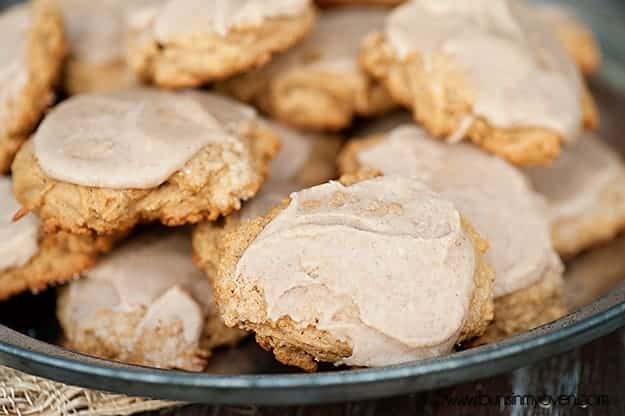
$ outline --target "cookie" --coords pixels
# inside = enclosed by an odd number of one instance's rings
[[[574,140],[584,127],[593,128],[598,124],[598,112],[575,64],[540,18],[520,0],[503,0],[494,7],[490,1],[455,2],[448,0],[434,1],[416,0],[394,9],[387,18],[384,30],[372,34],[365,39],[360,62],[370,75],[384,84],[395,100],[413,111],[414,118],[435,136],[454,142],[467,138],[484,149],[517,165],[546,165],[557,157],[563,143]]]
[[[619,155],[594,134],[586,134],[579,140],[566,148],[560,158],[550,167],[527,169],[526,173],[535,189],[546,198],[552,227],[552,236],[556,250],[564,257],[570,257],[597,244],[614,238],[625,226],[625,167]]]
[[[310,0],[248,0],[233,2],[220,0],[207,3],[200,0],[170,0],[135,11],[129,19],[130,29],[128,45],[128,62],[141,80],[168,88],[192,87],[228,78],[235,75],[267,64],[276,53],[282,52],[295,45],[306,36],[314,24],[315,12]]]
[[[481,335],[492,318],[492,271],[482,258],[488,245],[461,216],[453,204],[430,191],[417,180],[388,177],[367,180],[348,186],[333,182],[297,192],[265,216],[245,221],[225,239],[215,286],[215,295],[226,324],[254,331],[261,347],[272,351],[280,362],[314,372],[319,361],[362,367],[390,365],[449,353],[457,342]]]
[[[536,10],[549,27],[553,29],[556,36],[567,51],[573,58],[582,72],[587,75],[592,75],[599,71],[602,59],[600,45],[591,28],[579,19],[571,9],[562,6],[551,4],[540,4],[536,6]]]
[[[127,231],[138,223],[159,221],[168,227],[213,220],[239,209],[242,202],[254,196],[264,181],[271,160],[278,150],[279,142],[275,135],[260,123],[252,109],[215,94],[190,91],[177,93],[148,90],[134,90],[126,92],[76,96],[64,102],[51,111],[32,138],[17,155],[12,169],[16,196],[26,212],[34,211],[42,218],[45,229],[49,232],[60,229],[77,234],[109,234]]]
[[[115,238],[80,236],[76,236],[66,233],[43,234],[38,218],[30,214],[14,222],[13,217],[19,210],[19,205],[14,198],[10,179],[0,176],[0,302],[24,292],[38,293],[50,286],[68,281],[85,269],[93,265],[99,256],[112,248]]]
[[[269,65],[218,84],[217,88],[245,102],[252,103],[274,118],[291,125],[304,129],[337,131],[349,127],[356,116],[367,117],[379,115],[393,108],[395,104],[382,85],[371,78],[358,66],[358,57],[362,40],[372,30],[382,28],[388,11],[382,8],[366,7],[345,7],[322,12],[312,33],[304,42],[276,58]]]
[[[485,258],[493,267],[496,275],[494,286],[495,319],[487,335],[496,334],[500,337],[516,334],[562,317],[566,312],[565,303],[562,296],[563,266],[551,242],[549,220],[540,197],[534,192],[521,172],[501,159],[487,154],[467,144],[450,145],[436,140],[421,128],[408,124],[370,138],[351,141],[340,156],[340,169],[342,173],[354,173],[364,169],[377,171],[383,174],[417,178],[454,204],[491,244]]]
[[[83,93],[109,92],[118,91],[134,86],[136,82],[132,73],[125,64],[125,39],[126,25],[125,20],[126,12],[135,1],[129,2],[122,0],[107,0],[95,2],[86,0],[58,0],[69,43],[69,58],[65,69],[64,80],[65,91],[71,95]]]
[[[57,314],[64,331],[67,346],[76,351],[109,359],[141,365],[162,368],[174,368],[191,371],[201,371],[205,367],[212,350],[220,346],[233,346],[247,334],[242,331],[225,327],[214,304],[211,286],[199,270],[192,265],[189,237],[186,232],[179,231],[171,233],[151,233],[137,237],[102,260],[97,266],[81,274],[84,278],[74,282],[60,291]]]
[[[43,114],[54,98],[54,87],[60,72],[66,49],[64,34],[60,16],[52,1],[44,0],[35,0],[27,5],[18,5],[10,8],[0,14],[0,38],[2,42],[0,58],[0,174],[8,172],[13,159],[19,148],[35,128]]]
[[[205,222],[195,227],[193,234],[194,259],[197,265],[205,271],[210,281],[215,278],[223,239],[227,236],[229,231],[238,227],[241,221],[261,217],[272,208],[288,197],[290,193],[312,186],[321,184],[337,177],[336,157],[343,142],[339,138],[303,133],[275,122],[264,120],[268,127],[280,137],[282,147],[276,158],[271,163],[269,177],[259,193],[252,199],[246,202],[240,211],[229,216],[219,222]]]

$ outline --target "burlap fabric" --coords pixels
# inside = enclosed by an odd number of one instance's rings
[[[67,415],[78,416],[88,415],[95,416],[129,415],[141,412],[161,409],[181,405],[178,403],[153,400],[104,393],[66,385],[26,374],[4,367],[0,367],[0,415],[12,415],[63,416]]]

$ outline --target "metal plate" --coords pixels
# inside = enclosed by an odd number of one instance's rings
[[[72,384],[95,389],[162,399],[220,404],[302,404],[375,398],[414,392],[468,381],[511,370],[571,349],[611,332],[625,324],[625,270],[625,237],[576,259],[569,267],[567,285],[568,297],[573,304],[582,305],[576,312],[556,322],[502,342],[460,352],[444,357],[377,369],[328,369],[316,374],[303,374],[277,364],[270,355],[262,351],[251,341],[237,349],[217,353],[208,371],[200,374],[159,370],[127,365],[77,354],[54,345],[59,336],[58,324],[54,318],[55,298],[53,290],[37,297],[26,295],[0,305],[0,363],[29,373]],[[625,141],[621,137],[625,132],[625,33],[620,24],[625,18],[625,11],[618,1],[569,0],[589,22],[595,23],[607,56],[604,72],[592,84],[603,111],[604,136],[620,150],[625,150]]]

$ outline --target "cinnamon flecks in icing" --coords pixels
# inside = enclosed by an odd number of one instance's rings
[[[25,5],[19,5],[10,8],[0,14],[0,136],[6,128],[4,125],[9,117],[9,107],[28,82],[29,72],[27,61],[27,44],[29,28],[32,22],[30,7]]]
[[[464,1],[442,0],[415,0],[402,5],[390,14],[386,26],[386,35],[399,57],[403,59],[416,52],[424,57],[426,68],[428,60],[443,55],[451,57],[466,76],[467,86],[473,93],[473,113],[486,119],[494,126],[506,128],[519,127],[540,127],[553,130],[566,139],[574,139],[582,128],[582,81],[577,67],[550,30],[532,9],[519,0],[484,0]]]
[[[501,159],[483,153],[469,145],[461,144],[451,145],[435,140],[423,130],[415,126],[405,125],[393,130],[381,141],[363,149],[356,155],[360,165],[378,170],[387,175],[416,176],[440,194],[454,203],[468,219],[492,244],[485,258],[494,267],[496,274],[494,291],[495,297],[503,296],[536,284],[549,272],[561,272],[561,264],[551,244],[549,222],[540,198],[533,192],[522,173]]]
[[[183,167],[203,146],[226,144],[243,147],[240,138],[242,125],[232,126],[239,121],[244,124],[250,120],[237,112],[241,106],[226,107],[222,105],[225,99],[211,98],[202,99],[204,93],[185,92],[177,93],[152,90],[134,90],[119,93],[77,96],[66,101],[53,109],[43,122],[34,137],[35,154],[44,172],[54,179],[85,186],[119,189],[133,188],[146,189],[158,186]]]
[[[6,177],[0,177],[0,273],[8,269],[25,265],[36,253],[38,249],[39,221],[33,214],[29,214],[18,221],[14,222],[13,217],[21,208],[19,204],[15,199],[13,194],[11,180]]]
[[[535,189],[546,198],[552,222],[572,219],[584,214],[594,207],[605,187],[620,176],[625,175],[625,167],[618,154],[614,151],[595,134],[587,133],[575,143],[565,148],[564,152],[550,167],[529,169],[525,171]]]
[[[337,73],[349,73],[360,72],[358,65],[358,57],[363,39],[373,30],[381,30],[384,26],[385,17],[389,14],[387,9],[376,7],[352,6],[323,11],[320,15],[316,25],[311,34],[299,45],[279,56],[266,70],[279,71],[303,67]]]
[[[94,268],[84,274],[84,279],[72,283],[68,288],[70,299],[70,318],[79,329],[83,323],[90,326],[97,313],[103,310],[122,313],[143,312],[143,318],[135,329],[134,338],[139,338],[143,331],[182,322],[184,340],[189,344],[199,342],[206,316],[213,310],[212,290],[209,283],[200,271],[192,264],[190,242],[185,233],[179,232],[168,235],[149,234],[132,241],[105,258]],[[132,350],[132,339],[128,339],[128,349]]]
[[[354,353],[343,363],[358,366],[380,366],[448,353],[457,340],[467,318],[475,286],[474,275],[477,265],[475,248],[463,229],[460,215],[452,204],[413,179],[390,177],[366,181],[349,187],[333,182],[294,193],[290,205],[275,217],[251,243],[236,266],[235,275],[255,282],[264,292],[268,319],[276,321],[286,315],[302,326],[313,325],[350,344]]]
[[[153,22],[153,35],[159,42],[166,42],[178,37],[214,34],[225,36],[234,28],[251,27],[260,26],[268,19],[294,16],[303,14],[310,6],[310,0],[207,0],[170,0],[151,8],[150,12],[143,11],[141,20],[144,24],[147,20]]]

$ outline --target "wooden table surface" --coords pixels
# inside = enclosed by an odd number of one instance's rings
[[[512,373],[454,387],[431,392],[373,401],[344,403],[335,405],[279,408],[222,406],[216,407],[194,405],[175,410],[168,410],[157,414],[169,416],[258,416],[367,416],[450,415],[482,416],[499,415],[567,415],[625,416],[625,330],[621,330],[573,351],[516,371]],[[559,400],[558,404],[549,405],[549,396],[552,403]]]

